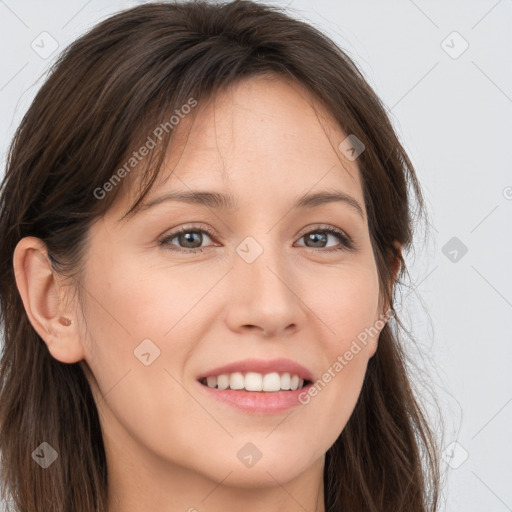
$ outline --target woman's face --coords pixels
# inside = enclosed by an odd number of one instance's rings
[[[378,333],[383,326],[376,264],[372,252],[358,164],[337,147],[348,136],[330,122],[320,105],[316,103],[325,131],[301,86],[285,81],[253,78],[216,97],[215,103],[200,103],[186,146],[172,146],[166,164],[144,205],[169,194],[203,192],[231,195],[237,205],[221,207],[211,198],[203,203],[163,200],[143,209],[127,221],[117,222],[136,198],[134,190],[122,196],[105,217],[93,225],[85,261],[82,324],[85,356],[102,421],[108,454],[121,453],[124,460],[157,461],[163,467],[178,467],[217,481],[229,476],[230,485],[250,487],[286,482],[323,463],[323,456],[343,430],[358,399],[369,358],[375,353]],[[293,375],[321,383],[298,391],[218,390],[199,382],[202,377],[217,377],[221,372],[228,375],[216,381],[224,388],[227,379],[234,386],[293,385]],[[311,201],[295,206],[300,197],[323,192],[345,194],[359,204],[360,209],[346,201]],[[190,128],[191,114],[175,130]],[[322,230],[331,227],[346,234],[341,237]],[[346,246],[343,236],[349,237],[354,247]]]

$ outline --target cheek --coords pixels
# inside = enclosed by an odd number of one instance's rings
[[[330,355],[332,360],[349,348],[353,339],[364,338],[364,333],[370,331],[379,317],[379,287],[378,276],[376,267],[369,264],[340,270],[336,276],[331,275],[329,279],[322,279],[322,287],[313,293],[309,292],[308,299],[309,303],[314,305],[314,312],[326,327],[326,352]]]
[[[101,416],[108,427],[108,436],[111,442],[121,447],[137,440],[139,446],[146,445],[154,452],[166,457],[170,454],[179,462],[186,466],[190,440],[204,438],[205,411],[182,385],[184,367],[195,345],[189,342],[204,335],[193,322],[194,306],[205,292],[183,275],[178,281],[178,271],[169,270],[165,279],[151,279],[151,271],[141,272],[140,267],[120,258],[110,265],[107,259],[101,260],[97,257],[90,259],[85,281],[87,289],[84,302],[85,336],[89,340],[86,361],[92,372],[91,382]]]
[[[368,361],[375,351],[379,334],[383,326],[382,322],[375,322],[380,318],[378,309],[379,299],[378,294],[379,288],[376,268],[353,269],[338,279],[327,282],[323,292],[308,296],[315,305],[315,312],[322,321],[324,334],[321,348],[325,356],[324,372],[308,392],[302,396],[302,401],[305,405],[305,412],[313,421],[303,423],[305,436],[317,436],[320,430],[324,436],[325,450],[333,443],[348,422],[359,397],[365,377]]]
[[[185,313],[187,301],[179,297],[176,290],[188,288],[179,285],[167,286],[168,282],[156,282],[140,271],[140,261],[138,266],[128,258],[116,257],[114,262],[106,256],[100,257],[96,252],[88,261],[84,280],[86,292],[84,296],[84,331],[82,335],[86,341],[86,360],[93,373],[102,393],[106,393],[115,386],[121,391],[125,388],[127,380],[132,380],[154,384],[155,368],[159,367],[159,374],[163,372],[160,363],[167,355],[164,347],[172,337],[172,328]],[[132,398],[136,399],[143,390],[139,388],[130,391]],[[173,355],[179,362],[184,356],[173,350]],[[151,362],[151,366],[145,366],[143,362],[149,358]],[[163,388],[160,381],[158,387]]]
[[[131,257],[116,257],[115,261],[111,261],[106,257],[101,258],[95,254],[88,262],[86,277],[85,313],[90,336],[97,340],[109,339],[108,348],[114,350],[134,349],[144,338],[159,340],[172,336],[173,331],[179,330],[180,322],[187,316],[197,314],[193,307],[200,302],[202,296],[211,284],[203,282],[199,285],[193,271],[186,272],[180,267],[166,269],[165,272],[143,265],[139,258]]]

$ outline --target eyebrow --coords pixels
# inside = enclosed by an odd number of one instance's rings
[[[156,198],[149,202],[145,203],[140,206],[141,211],[147,210],[161,203],[171,201],[199,205],[218,210],[229,210],[233,211],[239,208],[238,204],[234,196],[228,193],[223,193],[208,191],[173,191]],[[326,204],[334,202],[341,202],[347,204],[357,211],[364,221],[364,214],[363,209],[358,201],[351,196],[343,192],[337,191],[322,191],[301,196],[292,204],[292,209],[311,209]]]

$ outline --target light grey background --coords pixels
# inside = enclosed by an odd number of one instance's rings
[[[391,119],[414,164],[425,193],[432,222],[430,244],[419,241],[415,252],[406,255],[412,281],[398,310],[417,341],[407,341],[414,361],[425,371],[442,409],[445,423],[443,471],[446,479],[442,510],[449,512],[502,512],[512,509],[512,443],[510,439],[512,419],[512,388],[509,370],[512,363],[512,276],[510,270],[512,254],[512,1],[381,1],[290,0],[269,3],[289,6],[289,13],[309,21],[336,40],[357,63],[390,112]],[[1,71],[0,76],[0,151],[3,174],[7,147],[16,127],[42,81],[42,75],[59,51],[90,27],[117,10],[144,2],[66,0],[32,1],[0,0]],[[45,59],[36,52],[51,51],[53,38],[59,47]],[[425,393],[425,404],[431,411],[432,397]],[[468,249],[464,255],[461,243]]]

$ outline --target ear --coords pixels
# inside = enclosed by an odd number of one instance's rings
[[[402,245],[396,240],[393,244],[395,251],[389,251],[387,258],[387,263],[392,275],[390,282],[388,284],[388,292],[391,296],[397,276],[400,269],[400,265],[402,257]],[[381,314],[384,315],[389,311],[390,304],[386,303],[383,308],[380,309]],[[380,299],[379,306],[383,303]]]
[[[388,260],[387,262],[392,274],[392,278],[389,284],[389,293],[392,293],[394,284],[400,268],[402,245],[397,240],[393,244],[396,250],[388,255]],[[381,295],[379,299],[378,316],[375,318],[374,327],[379,329],[380,332],[389,318],[388,314],[390,307],[390,305],[386,303],[382,308],[383,299]],[[373,356],[377,349],[377,344],[378,337],[376,337],[376,341],[369,351],[370,357]]]
[[[66,294],[61,283],[62,279],[52,267],[45,244],[41,239],[32,236],[23,238],[19,241],[13,254],[13,264],[16,283],[27,315],[33,327],[46,344],[51,355],[56,359],[64,363],[74,363],[84,359],[84,352],[80,337],[76,315],[60,298]]]
[[[393,282],[396,279],[398,272],[400,268],[400,264],[402,257],[402,253],[403,245],[397,241],[396,240],[393,244],[396,250],[396,254],[391,257],[391,261],[390,263],[392,271],[393,277]]]

